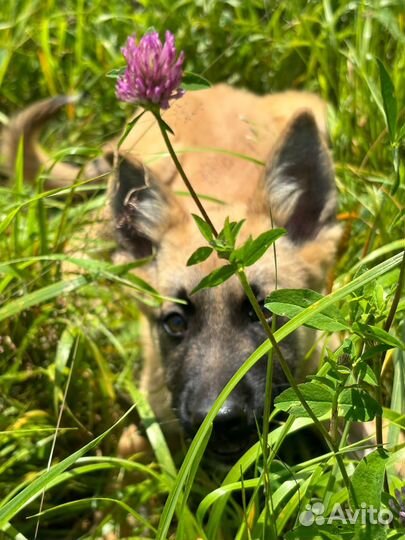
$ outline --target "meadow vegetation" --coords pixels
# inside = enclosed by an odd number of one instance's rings
[[[348,451],[348,440],[331,429],[332,449],[325,447],[317,457],[306,455],[304,441],[294,462],[287,465],[281,457],[293,434],[312,422],[294,393],[287,394],[272,416],[276,427],[270,431],[268,451],[261,441],[227,471],[199,467],[211,418],[205,422],[183,464],[172,459],[156,422],[146,429],[156,458],[150,465],[137,456],[125,460],[116,458],[116,445],[122,427],[138,416],[149,419],[152,414],[136,388],[141,356],[136,300],[144,289],[128,268],[108,263],[113,244],[107,237],[93,237],[85,233],[105,203],[106,187],[102,181],[79,181],[71,188],[47,190],[45,170],[32,185],[24,181],[21,155],[12,178],[0,184],[0,539],[93,539],[115,533],[117,538],[235,539],[318,538],[404,539],[405,521],[395,514],[389,528],[380,524],[302,527],[297,519],[310,501],[322,501],[327,516],[335,504],[391,508],[389,502],[404,484],[397,467],[405,468],[405,451],[400,442],[400,429],[405,427],[405,338],[402,252],[405,247],[404,200],[405,17],[402,0],[305,0],[277,1],[143,0],[139,2],[67,0],[3,0],[0,17],[0,123],[6,125],[11,115],[35,100],[58,94],[81,94],[81,100],[65,109],[45,130],[41,141],[54,158],[81,165],[99,154],[103,143],[120,133],[133,108],[117,101],[109,72],[124,65],[120,49],[129,34],[142,34],[152,26],[162,34],[168,28],[175,34],[178,48],[186,53],[186,69],[206,77],[211,83],[226,82],[261,93],[294,88],[318,92],[329,104],[329,123],[339,194],[339,218],[344,229],[336,267],[329,279],[327,297],[317,301],[316,310],[342,319],[347,330],[339,333],[338,352],[326,350],[318,376],[311,383],[333,397],[317,410],[312,387],[301,387],[316,415],[338,417],[345,436],[352,422],[370,420],[381,417],[391,423],[381,448],[365,461],[360,452]],[[311,320],[309,312],[301,309],[285,332]],[[269,350],[268,342],[250,358],[250,363]],[[361,447],[376,445],[373,438],[360,442]]]

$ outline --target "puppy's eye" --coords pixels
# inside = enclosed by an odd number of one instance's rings
[[[265,300],[263,300],[258,302],[262,311],[268,323],[271,323],[272,317],[272,313],[264,306],[265,302]],[[251,322],[258,322],[259,320],[253,308],[249,302],[248,316]]]
[[[163,320],[163,328],[170,336],[175,337],[182,337],[187,329],[187,322],[185,318],[181,314],[177,313],[169,313]]]

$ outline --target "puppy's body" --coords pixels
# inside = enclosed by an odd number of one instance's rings
[[[333,261],[339,230],[334,221],[335,207],[335,185],[330,157],[324,141],[326,137],[325,104],[313,94],[291,92],[261,97],[221,85],[201,92],[189,93],[170,108],[163,118],[174,131],[173,144],[196,192],[211,198],[202,202],[217,229],[221,229],[227,215],[233,221],[246,219],[239,238],[241,244],[250,234],[254,237],[274,226],[286,227],[288,234],[277,242],[277,272],[273,252],[269,250],[247,273],[250,282],[260,302],[275,288],[303,288],[322,289],[328,267]],[[182,298],[188,305],[166,302],[157,310],[144,308],[143,334],[145,359],[142,386],[163,425],[172,426],[175,417],[188,433],[194,432],[226,383],[246,359],[266,338],[261,326],[254,318],[236,276],[217,288],[190,294],[201,278],[225,262],[213,255],[201,265],[186,267],[187,258],[205,242],[189,214],[197,211],[191,198],[180,194],[185,188],[169,156],[158,127],[150,114],[146,112],[122,145],[118,181],[110,187],[111,209],[106,214],[106,220],[115,229],[120,247],[115,256],[117,261],[130,260],[154,253],[154,260],[141,270],[144,277],[165,296]],[[214,431],[213,445],[220,454],[238,452],[256,430],[256,420],[263,412],[265,377],[265,358],[258,363],[238,386],[219,414]],[[301,329],[281,344],[283,353],[297,377],[303,369],[303,358],[315,338],[310,330]],[[276,365],[273,390],[278,393],[285,385],[284,376]],[[69,180],[72,174],[64,170],[55,181],[60,184]],[[11,125],[12,140],[19,138],[18,120]],[[106,154],[115,150],[116,143],[106,145]],[[26,136],[27,156],[34,153]]]

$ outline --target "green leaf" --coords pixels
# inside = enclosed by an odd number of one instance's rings
[[[236,262],[245,266],[252,266],[257,260],[261,258],[268,249],[275,241],[286,233],[285,229],[277,228],[264,232],[255,239],[249,238],[244,245],[233,251],[231,257],[231,261]]]
[[[122,67],[113,69],[106,73],[106,77],[110,78],[117,79],[123,75],[128,67],[124,66]]]
[[[192,290],[191,294],[194,294],[198,291],[204,288],[210,288],[215,287],[223,283],[231,277],[238,269],[233,265],[226,265],[216,269],[212,272],[203,278],[197,286]]]
[[[377,402],[366,392],[360,389],[354,388],[346,388],[340,394],[338,398],[339,414],[349,420],[356,421],[368,421],[373,419],[377,413],[382,413],[381,408]],[[305,399],[317,417],[323,416],[331,410],[334,396],[334,392],[330,387],[315,381],[300,384],[299,387]],[[275,398],[275,407],[280,410],[287,412],[297,417],[308,417],[308,414],[302,405],[293,388],[288,388]]]
[[[229,260],[232,253],[233,252],[237,237],[245,221],[246,220],[242,220],[238,222],[230,222],[228,216],[225,220],[223,228],[219,233],[217,237],[211,243],[217,253],[219,257],[224,259]]]
[[[211,87],[211,83],[205,78],[193,72],[185,71],[182,80],[181,87],[188,91],[203,90]]]
[[[64,281],[60,281],[27,294],[24,296],[8,302],[4,307],[0,308],[0,321],[1,321],[17,314],[26,309],[52,299],[69,293],[85,285],[91,281],[88,276],[80,276],[71,280]]]
[[[379,66],[380,84],[384,110],[385,113],[387,126],[391,142],[393,143],[396,139],[397,129],[397,102],[395,94],[395,89],[393,83],[389,74],[382,61],[377,58],[378,68]]]
[[[386,463],[389,456],[383,449],[378,449],[373,452],[362,459],[356,468],[352,477],[352,485],[354,494],[356,499],[356,505],[351,497],[352,508],[359,508],[363,502],[368,507],[379,509],[381,505],[381,497],[384,487],[384,476]]]
[[[374,419],[377,414],[382,414],[382,410],[378,402],[365,391],[358,388],[345,388],[340,394],[338,398],[339,411],[339,415],[344,416],[347,420],[364,422]]]
[[[359,373],[358,371],[359,378],[360,380],[365,382],[366,383],[377,387],[379,384],[376,376],[372,368],[366,362],[362,362],[359,367]]]
[[[206,260],[211,254],[213,250],[214,249],[208,246],[203,246],[199,248],[190,256],[190,257],[187,262],[187,266],[191,266],[202,262]]]
[[[162,128],[166,131],[167,131],[173,135],[174,135],[174,132],[170,125],[165,122],[161,116],[159,111],[159,113],[155,115],[155,116],[157,120],[160,124]]]
[[[231,227],[231,223],[230,222],[229,217],[226,217],[222,231],[219,234],[219,238],[225,240],[225,244],[228,246],[234,246],[235,241],[235,237],[233,234],[233,227]]]
[[[353,326],[353,330],[361,336],[390,346],[392,348],[397,348],[403,350],[405,349],[405,345],[402,341],[383,329],[379,327],[371,325],[360,323],[355,323]]]
[[[129,134],[130,132],[146,111],[147,110],[143,110],[143,111],[130,121],[128,123],[125,128],[124,132],[120,138],[117,145],[117,150],[119,149]]]
[[[334,393],[329,387],[315,382],[299,384],[298,386],[302,394],[316,416],[320,417],[326,414],[331,410],[333,401]],[[297,417],[308,417],[309,415],[302,405],[293,388],[288,388],[276,397],[274,401],[275,407],[280,410],[287,412]]]
[[[361,357],[361,360],[365,362],[377,356],[391,348],[391,346],[386,344],[381,344],[381,343],[373,347],[368,348]]]
[[[323,297],[320,293],[307,289],[281,289],[271,293],[266,300],[265,307],[277,315],[293,318],[298,315],[311,306],[316,302],[320,301]],[[329,306],[328,308],[316,313],[306,321],[305,326],[325,331],[332,332],[347,330],[348,326],[340,312],[336,306]]]
[[[194,219],[200,231],[203,236],[207,241],[207,242],[211,242],[212,241],[214,237],[213,232],[210,227],[208,223],[206,223],[204,219],[203,219],[199,216],[195,214],[191,214]]]
[[[237,237],[239,234],[242,227],[246,220],[244,219],[237,222],[231,222],[230,225],[232,233],[232,235],[235,241],[236,241]]]

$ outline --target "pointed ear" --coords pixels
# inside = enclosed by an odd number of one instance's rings
[[[183,209],[175,198],[173,193],[163,184],[142,164],[131,162],[124,158],[120,158],[117,177],[111,191],[111,205],[119,242],[125,250],[129,252],[136,258],[143,258],[151,255],[165,233],[184,213]]]
[[[265,176],[265,186],[275,223],[287,229],[290,239],[298,243],[307,241],[312,238],[325,226],[334,221],[336,208],[336,195],[333,166],[328,150],[311,112],[305,111],[298,114],[290,123],[281,138],[267,164]]]

